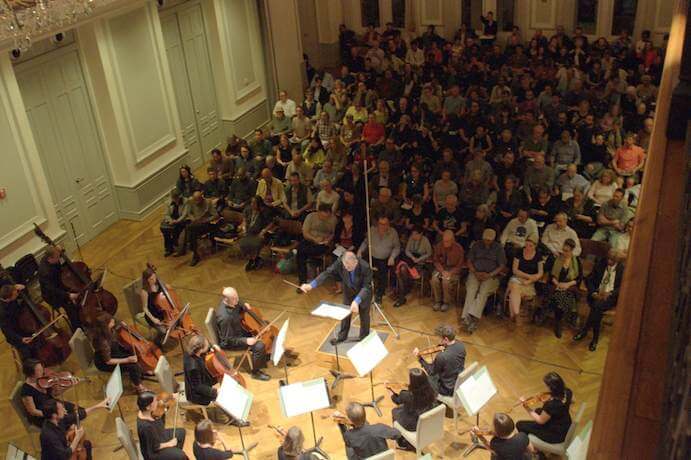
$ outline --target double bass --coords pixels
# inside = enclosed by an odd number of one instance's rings
[[[181,311],[181,302],[177,294],[174,290],[168,288],[165,282],[160,278],[154,265],[148,262],[146,267],[156,274],[157,281],[159,288],[159,294],[155,300],[156,305],[164,312],[165,316],[164,322],[168,325],[177,319]],[[188,311],[181,319],[178,328],[170,333],[170,337],[178,340],[194,332],[198,332],[198,328],[193,321]]]
[[[82,305],[79,312],[82,323],[88,326],[93,325],[97,314],[101,311],[105,311],[112,315],[116,314],[118,303],[116,297],[109,291],[105,289],[100,285],[100,280],[92,280],[92,272],[88,265],[81,261],[74,262],[67,255],[64,248],[61,253],[61,257],[64,263],[61,269],[61,281],[67,290],[81,295],[79,301]],[[55,244],[34,222],[34,232],[42,241],[51,246],[55,246]]]
[[[124,322],[116,322],[115,328],[116,336],[119,343],[123,346],[133,351],[137,358],[140,365],[145,372],[153,372],[162,354],[160,348],[153,343],[149,341],[144,337],[135,329],[130,327]]]
[[[56,324],[48,326],[51,322],[51,311],[44,305],[35,304],[27,293],[25,288],[18,292],[20,298],[25,306],[18,315],[18,324],[20,331],[33,337],[31,345],[36,357],[45,365],[49,367],[61,364],[69,357],[71,350],[69,344],[70,334],[66,326],[60,327]],[[6,278],[9,282],[16,284],[12,276],[0,264],[0,277]]]
[[[204,360],[206,368],[210,375],[218,382],[222,381],[224,375],[228,375],[244,388],[246,388],[246,383],[243,377],[236,368],[234,368],[223,351],[213,346],[208,353],[204,356]]]

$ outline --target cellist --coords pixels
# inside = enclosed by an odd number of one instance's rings
[[[71,426],[72,418],[68,417],[63,403],[55,399],[47,400],[42,409],[45,419],[40,433],[41,455],[41,460],[69,460],[77,449],[84,436],[84,427],[76,428],[75,434],[72,440],[68,441],[68,430]],[[88,441],[84,441],[83,446],[85,450],[87,460],[92,459],[91,450],[91,443]]]
[[[231,287],[225,287],[222,292],[222,299],[216,310],[216,321],[215,326],[220,348],[225,350],[229,349],[234,350],[241,349],[249,346],[252,356],[252,377],[257,380],[266,381],[270,380],[270,376],[261,370],[266,366],[267,358],[267,351],[262,341],[251,336],[242,326],[242,314],[244,311],[251,310],[251,306],[240,299],[236,290]]]
[[[34,353],[32,346],[32,337],[24,334],[19,327],[19,316],[23,305],[18,301],[19,291],[25,289],[25,286],[20,284],[4,284],[0,289],[0,327],[8,343],[17,350],[22,360],[33,357]]]
[[[69,292],[63,284],[61,278],[62,260],[61,262],[62,249],[58,246],[48,245],[44,255],[39,264],[38,273],[39,282],[43,299],[56,311],[63,308],[67,314],[71,327],[73,331],[82,326],[79,316],[78,293]]]

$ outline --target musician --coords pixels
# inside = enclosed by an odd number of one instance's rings
[[[533,420],[527,421],[520,421],[516,423],[516,427],[520,433],[532,434],[543,441],[551,444],[563,442],[570,427],[571,421],[569,410],[572,400],[572,391],[566,387],[562,378],[555,372],[550,372],[543,377],[543,381],[549,390],[550,398],[541,408],[535,410],[531,409],[527,402],[526,398],[520,398],[523,406],[526,411]]]
[[[333,278],[342,283],[343,295],[343,303],[350,306],[351,313],[359,313],[360,317],[360,332],[358,341],[363,339],[370,333],[370,307],[372,296],[372,270],[366,262],[358,257],[351,251],[346,251],[343,256],[333,263],[312,282],[300,285],[300,291],[308,292],[321,284],[328,278]],[[352,314],[341,321],[340,330],[337,339],[331,339],[332,344],[343,342],[347,340],[352,316]]]
[[[413,353],[418,359],[422,367],[429,375],[432,386],[436,389],[439,394],[447,396],[453,395],[458,374],[463,372],[466,354],[465,346],[459,341],[456,342],[454,328],[448,325],[440,326],[439,333],[444,350],[437,354],[432,363],[428,363],[420,354],[418,348],[413,349]]]
[[[400,432],[394,428],[380,423],[374,424],[367,423],[365,409],[360,403],[352,402],[346,407],[346,416],[352,426],[349,430],[347,424],[339,423],[339,428],[342,434],[346,448],[347,460],[362,460],[382,452],[388,450],[387,439],[396,440],[401,437]],[[334,417],[342,417],[342,414],[335,412]]]
[[[154,393],[148,391],[144,391],[138,395],[137,402],[138,409],[137,422],[137,429],[141,452],[144,460],[185,460],[188,458],[182,449],[185,441],[186,433],[183,428],[165,429],[165,414],[159,418],[154,418],[152,412],[157,407],[158,399]]]
[[[212,421],[206,419],[199,422],[195,428],[195,441],[193,445],[193,453],[196,460],[220,460],[232,458],[235,454],[230,450],[220,450],[213,447],[219,440],[218,433],[213,427]]]
[[[216,310],[216,318],[215,327],[218,338],[220,348],[225,350],[240,349],[248,347],[252,354],[252,377],[257,380],[268,381],[271,377],[261,370],[266,366],[267,358],[267,351],[263,342],[256,338],[252,337],[250,333],[245,330],[242,324],[242,316],[244,312],[251,310],[251,306],[240,299],[236,290],[231,287],[225,287],[222,292],[222,299]]]
[[[22,360],[24,360],[32,357],[34,352],[32,345],[31,335],[25,335],[19,328],[19,316],[22,310],[23,306],[18,300],[19,292],[26,287],[20,284],[5,284],[0,289],[0,327],[8,343],[17,350]]]
[[[524,460],[531,457],[535,450],[525,433],[516,432],[514,422],[508,414],[499,412],[494,414],[493,423],[493,436],[487,446],[493,453],[492,460]],[[481,431],[477,426],[472,430],[477,433]],[[485,437],[480,437],[483,442],[485,442]]]
[[[185,395],[188,401],[200,405],[207,406],[216,399],[218,391],[218,385],[215,380],[209,373],[206,367],[204,356],[209,352],[210,348],[208,341],[201,335],[193,335],[187,345],[187,351],[183,357],[183,362],[185,381]]]
[[[42,363],[38,360],[32,358],[23,361],[22,366],[22,371],[25,377],[25,381],[22,385],[20,392],[21,400],[27,415],[28,421],[35,426],[40,428],[46,419],[42,409],[48,401],[55,400],[59,400],[63,405],[67,413],[60,423],[62,427],[66,429],[76,422],[75,408],[77,408],[79,419],[82,420],[86,418],[88,414],[98,409],[108,407],[108,398],[90,407],[86,408],[78,407],[75,404],[59,399],[60,394],[55,388],[45,389],[39,385],[39,381],[46,375],[45,368]]]
[[[55,310],[64,309],[67,314],[71,327],[73,331],[82,326],[79,317],[79,307],[77,303],[80,296],[78,293],[69,292],[62,282],[61,277],[62,262],[61,259],[62,251],[61,247],[49,245],[45,250],[45,254],[39,263],[38,274],[42,298]]]
[[[409,382],[408,389],[398,393],[394,392],[391,388],[387,387],[391,393],[391,399],[396,406],[392,410],[392,418],[408,431],[416,431],[418,419],[421,414],[433,408],[436,404],[437,392],[431,384],[428,376],[421,368],[413,368],[409,370]],[[404,447],[400,442],[398,447]],[[404,442],[404,437],[400,439]]]
[[[277,455],[277,460],[310,460],[314,457],[309,453],[305,451],[303,446],[304,442],[304,436],[300,428],[295,425],[287,430],[282,445],[278,448]]]
[[[96,367],[103,372],[112,372],[119,363],[121,371],[127,375],[134,386],[137,393],[148,391],[142,384],[142,379],[143,371],[141,367],[138,363],[138,357],[131,351],[126,349],[120,344],[115,336],[115,328],[116,322],[112,315],[106,312],[100,312],[96,318],[95,325],[92,331],[92,344],[95,352],[94,361]]]
[[[142,273],[142,288],[140,291],[140,296],[143,310],[147,324],[155,331],[156,337],[154,341],[159,346],[164,338],[168,327],[165,321],[165,312],[157,305],[157,298],[162,294],[160,285],[155,271],[148,267]]]
[[[83,427],[76,428],[74,437],[72,441],[68,443],[67,436],[68,429],[71,425],[66,426],[63,421],[67,414],[63,403],[57,400],[51,399],[44,404],[42,410],[45,420],[42,426],[40,435],[41,453],[41,460],[70,460],[73,454],[78,448],[79,444],[82,440],[85,432]],[[90,441],[84,441],[83,446],[86,452],[87,460],[91,460],[92,456]]]

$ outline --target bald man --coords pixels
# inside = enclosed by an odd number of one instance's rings
[[[222,299],[216,310],[215,328],[218,339],[218,344],[222,349],[229,350],[235,350],[249,348],[252,354],[252,378],[259,380],[266,381],[270,379],[268,375],[261,370],[266,366],[267,358],[267,352],[263,342],[256,339],[242,327],[241,321],[242,313],[251,310],[251,306],[240,299],[236,289],[229,287],[225,287],[222,292]]]

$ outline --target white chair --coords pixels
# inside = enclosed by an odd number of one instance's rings
[[[118,417],[115,419],[117,436],[123,448],[126,452],[130,460],[143,460],[143,457],[137,443],[134,439],[131,431],[122,418]]]
[[[73,354],[74,354],[81,369],[85,375],[91,375],[98,374],[99,372],[94,363],[94,350],[87,336],[86,336],[81,328],[77,328],[70,339],[69,344]]]
[[[557,455],[561,457],[565,457],[567,448],[575,437],[578,424],[582,418],[587,403],[583,402],[580,405],[576,415],[573,419],[564,441],[560,443],[552,444],[543,441],[532,434],[529,434],[529,439],[532,445],[539,451],[550,454]]]
[[[207,332],[207,336],[210,342],[214,345],[218,345],[218,337],[215,328],[216,317],[214,308],[209,308],[205,320],[205,325]]]
[[[32,433],[40,433],[41,429],[30,423],[25,409],[21,399],[21,390],[23,383],[21,382],[17,382],[10,396],[10,402],[13,408],[27,432],[34,452],[38,452]]]
[[[207,406],[197,404],[190,402],[186,399],[185,392],[184,382],[177,382],[169,363],[165,356],[161,356],[158,361],[154,372],[163,392],[174,394],[176,394],[179,406],[184,410],[186,415],[187,410],[200,410],[204,418],[208,420]]]
[[[478,362],[473,362],[465,368],[458,376],[454,388],[454,393],[450,396],[438,395],[437,400],[453,411],[454,427],[455,431],[458,431],[458,425],[459,413],[463,406],[456,393],[456,391],[459,387],[468,377],[474,373],[478,366]]]
[[[366,458],[365,460],[395,460],[395,451],[391,449],[390,449],[380,453]]]
[[[417,457],[420,457],[424,448],[442,438],[444,434],[444,426],[445,406],[441,404],[420,415],[417,424],[416,431],[413,432],[405,430],[398,422],[394,422],[394,428],[398,429],[405,439],[416,448]]]

